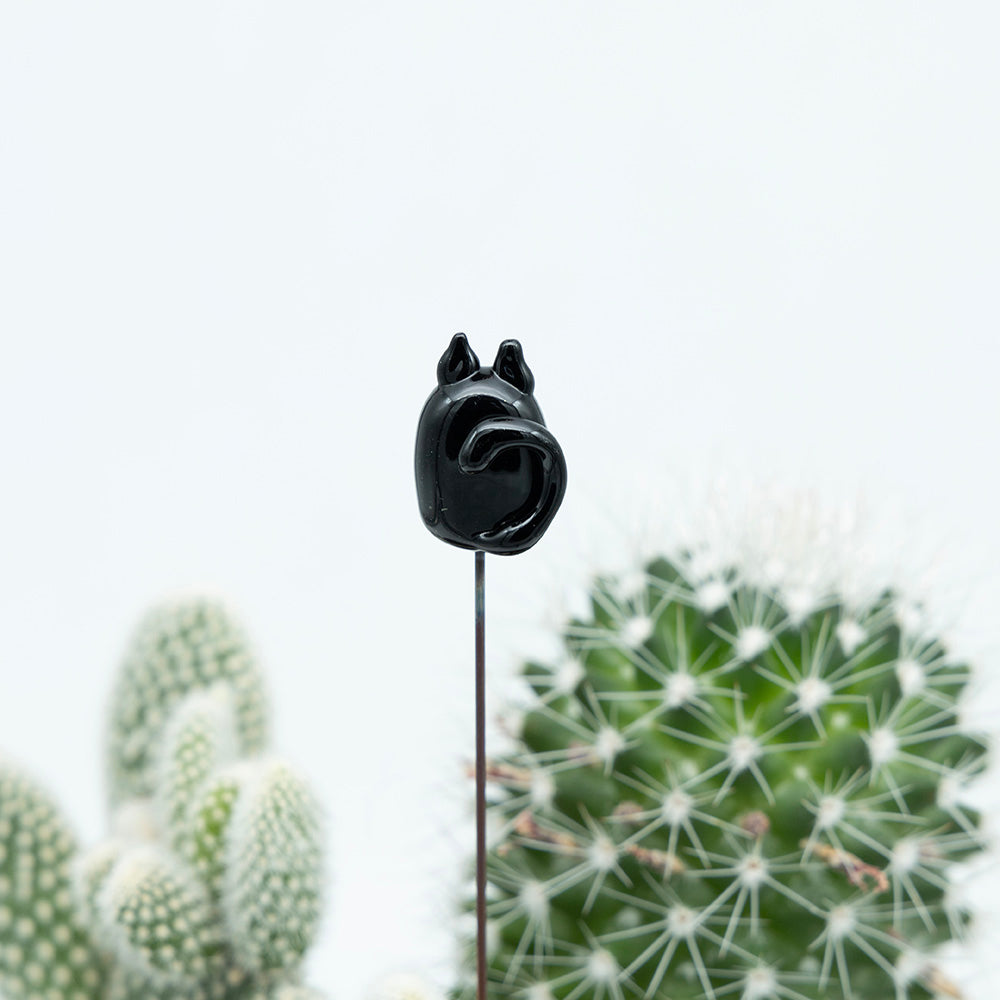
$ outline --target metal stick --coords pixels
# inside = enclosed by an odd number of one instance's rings
[[[477,893],[477,1000],[486,1000],[487,978],[486,935],[486,793],[485,718],[485,551],[475,550],[475,639],[476,661],[476,811],[477,845],[476,877]]]

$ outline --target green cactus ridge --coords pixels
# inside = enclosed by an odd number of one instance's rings
[[[939,946],[965,937],[971,915],[956,901],[951,876],[957,864],[985,850],[978,813],[964,803],[963,791],[987,764],[987,739],[962,726],[959,701],[970,670],[908,614],[890,589],[860,607],[833,596],[820,601],[750,581],[735,572],[698,573],[696,560],[683,555],[650,561],[633,591],[618,577],[593,581],[590,613],[565,625],[559,662],[529,662],[522,672],[529,694],[513,749],[489,764],[496,799],[490,807],[490,996],[546,1000],[638,996],[674,1000],[787,998],[865,1000],[918,998],[955,990],[933,960]]]
[[[235,804],[246,783],[252,779],[253,767],[244,762],[226,768],[211,776],[201,788],[189,814],[186,828],[179,838],[180,848],[184,856],[190,861],[209,890],[216,905],[221,905],[223,882],[227,867],[228,833]]]
[[[324,877],[320,809],[304,779],[290,765],[265,755],[264,702],[260,677],[239,626],[214,602],[195,599],[154,610],[143,622],[126,658],[113,703],[109,775],[113,790],[113,834],[105,841],[82,853],[49,799],[20,771],[0,761],[0,994],[7,1000],[322,1000],[300,982],[302,960],[318,927]]]

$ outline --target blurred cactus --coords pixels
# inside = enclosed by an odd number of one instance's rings
[[[514,736],[514,749],[489,764],[494,793],[489,860],[490,997],[561,1000],[639,997],[685,1000],[722,997],[871,1000],[960,995],[933,958],[942,943],[963,939],[971,916],[951,892],[955,864],[985,850],[978,815],[961,793],[986,764],[987,740],[961,723],[957,702],[970,673],[890,590],[859,604],[761,583],[733,570],[701,571],[699,558],[685,554],[650,561],[639,573],[594,580],[589,611],[564,626],[561,660],[524,666],[530,697]],[[462,996],[472,996],[473,950],[469,945]]]
[[[444,1000],[443,995],[433,986],[421,977],[417,975],[406,973],[397,973],[382,980],[369,994],[367,1000]]]
[[[32,997],[51,997],[63,1000],[89,1000],[102,995],[107,971],[88,932],[86,921],[74,906],[69,866],[77,851],[77,844],[55,805],[13,764],[0,760],[0,994],[9,1000],[25,1000]]]
[[[265,712],[266,700],[260,674],[244,632],[219,603],[205,599],[164,604],[149,611],[132,638],[112,698],[110,718],[109,783],[112,804],[155,793],[162,732],[178,705],[189,693],[221,683],[232,697],[235,729],[232,739],[240,756],[262,752],[267,740]]]
[[[128,651],[112,701],[109,770],[114,832],[107,841],[82,854],[54,805],[20,770],[0,762],[0,991],[7,1000],[316,1000],[320,996],[300,985],[300,965],[318,924],[322,881],[322,839],[318,806],[303,780],[286,763],[260,755],[265,745],[265,700],[257,667],[244,636],[219,604],[197,599],[156,608],[142,622]]]

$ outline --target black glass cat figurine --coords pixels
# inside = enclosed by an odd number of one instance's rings
[[[520,343],[513,339],[502,342],[492,368],[481,367],[464,334],[456,334],[437,366],[438,385],[425,404],[418,424],[415,459],[416,484],[420,511],[429,530],[439,538],[459,547],[506,555],[522,553],[539,541],[562,502],[566,485],[566,465],[561,447],[547,428],[533,395],[534,379],[523,358]]]

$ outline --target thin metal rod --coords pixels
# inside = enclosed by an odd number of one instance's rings
[[[476,812],[477,846],[476,876],[477,898],[477,1000],[486,1000],[487,978],[486,937],[486,774],[485,727],[485,552],[477,550],[475,554],[475,640],[476,662]]]

